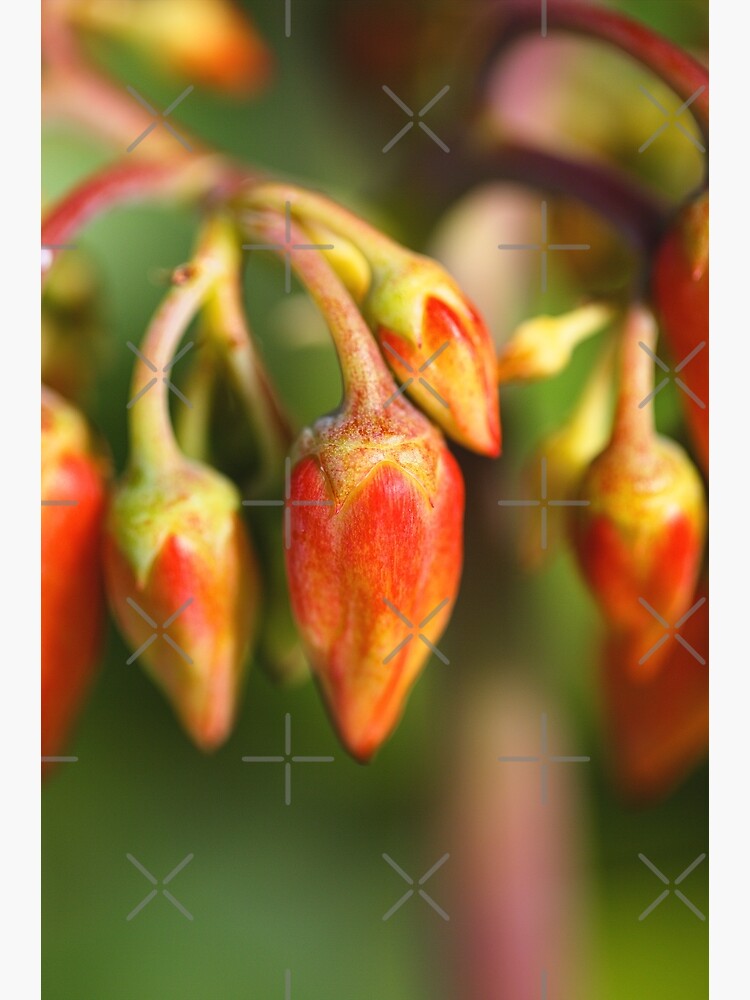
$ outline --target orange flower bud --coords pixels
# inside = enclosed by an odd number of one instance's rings
[[[367,761],[395,728],[410,689],[448,621],[458,587],[462,560],[463,479],[440,434],[403,399],[379,411],[362,411],[325,418],[304,434],[298,444],[299,457],[291,478],[291,528],[286,562],[293,610],[312,665],[343,743],[358,760]]]
[[[645,681],[638,678],[640,658],[648,641],[621,633],[611,635],[607,643],[602,665],[606,708],[608,719],[606,730],[611,736],[613,747],[613,762],[619,786],[628,798],[637,801],[651,800],[667,794],[706,753],[708,745],[709,717],[708,708],[709,687],[707,658],[708,654],[708,611],[698,603],[707,596],[707,587],[701,586],[692,598],[695,610],[678,630],[683,642],[677,642],[672,634],[664,646],[664,663],[658,674]]]
[[[233,484],[205,465],[182,460],[150,473],[134,466],[116,491],[110,508],[105,543],[105,566],[110,603],[121,630],[135,652],[128,662],[139,660],[164,691],[189,735],[200,748],[211,751],[225,740],[231,729],[255,623],[259,587],[256,563],[240,515],[240,498]]]
[[[500,454],[501,440],[494,346],[482,318],[436,262],[414,255],[406,265],[387,272],[384,279],[376,280],[365,303],[365,310],[375,330],[385,358],[411,398],[452,438],[472,450],[492,456]]]
[[[168,69],[194,81],[241,93],[254,90],[266,81],[270,67],[270,54],[248,18],[227,0],[128,0],[86,0],[82,3],[74,0],[70,8],[72,16],[86,28],[113,35],[144,49],[150,56]]]
[[[90,433],[83,418],[77,410],[52,391],[43,388],[41,414],[42,502],[41,561],[42,756],[57,756],[63,748],[70,728],[95,668],[100,648],[104,616],[104,605],[100,563],[101,528],[104,509],[106,465],[94,452]]]
[[[573,539],[583,573],[610,624],[631,630],[652,626],[654,610],[671,624],[689,607],[700,567],[706,523],[705,500],[701,479],[686,453],[675,443],[654,433],[651,394],[653,375],[652,350],[656,340],[654,318],[644,309],[632,310],[624,334],[622,384],[611,442],[585,473],[579,495],[588,505],[576,508],[573,518]]]
[[[675,369],[680,368],[681,387],[680,397],[695,446],[704,471],[708,469],[709,425],[708,421],[709,363],[708,339],[709,327],[709,248],[708,239],[709,197],[707,191],[684,210],[673,227],[667,234],[658,252],[653,275],[653,288],[656,305],[675,363]]]

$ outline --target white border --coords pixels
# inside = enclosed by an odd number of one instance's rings
[[[0,61],[3,138],[0,262],[2,281],[2,391],[0,397],[2,504],[0,523],[0,613],[3,641],[0,668],[0,766],[2,770],[2,821],[0,825],[0,848],[3,860],[3,902],[0,920],[2,959],[0,966],[0,996],[40,996],[40,712],[39,668],[40,657],[39,532],[40,490],[39,451],[39,209],[41,185],[39,118],[40,101],[39,6],[31,2],[12,5],[4,19],[3,57]]]

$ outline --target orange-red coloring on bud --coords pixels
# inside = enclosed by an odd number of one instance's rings
[[[231,731],[257,614],[259,584],[255,558],[239,513],[240,501],[233,484],[208,467],[184,460],[175,468],[151,474],[134,467],[116,492],[110,509],[105,546],[105,564],[109,599],[121,631],[137,654],[130,658],[143,664],[172,704],[186,731],[200,748],[211,751],[223,742]]]
[[[418,343],[385,326],[379,326],[377,333],[385,358],[401,383],[408,384],[407,393],[449,436],[470,449],[494,457],[500,453],[501,437],[494,347],[484,322],[474,307],[463,300],[460,311],[439,297],[428,295],[425,301],[420,336]]]
[[[106,463],[94,452],[90,433],[84,419],[76,409],[50,390],[43,388],[41,412],[42,505],[41,516],[41,650],[42,756],[57,756],[64,748],[70,729],[97,664],[104,621],[104,601],[100,559],[101,532],[105,501]]]
[[[647,400],[653,380],[652,350],[656,340],[653,318],[644,310],[632,310],[624,335],[622,383],[612,439],[606,449],[594,460],[583,478],[579,496],[588,506],[576,507],[573,519],[573,537],[578,558],[588,584],[611,625],[631,630],[653,626],[655,612],[672,625],[687,610],[696,584],[702,556],[706,522],[705,499],[701,478],[685,452],[675,443],[654,433],[652,402]]]
[[[457,591],[461,572],[464,490],[461,472],[439,433],[405,401],[398,400],[379,412],[325,418],[302,437],[291,483],[292,511],[287,566],[292,605],[303,641],[335,724],[346,747],[358,760],[367,761],[395,728],[409,691],[446,626]]]
[[[706,471],[708,466],[709,432],[708,404],[709,400],[709,250],[708,236],[709,216],[709,196],[705,193],[684,210],[666,236],[658,252],[653,275],[653,288],[656,305],[676,367],[692,355],[680,375],[692,394],[681,391],[680,398],[701,465]]]

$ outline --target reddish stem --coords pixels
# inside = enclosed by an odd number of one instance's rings
[[[457,142],[439,174],[426,175],[439,186],[441,195],[450,200],[456,199],[479,183],[512,180],[556,194],[571,197],[587,205],[611,223],[637,251],[650,254],[659,242],[669,219],[667,210],[661,201],[617,171],[597,163],[571,160],[518,144],[499,144],[493,148],[470,148]]]
[[[700,92],[690,105],[690,109],[700,127],[707,144],[709,117],[708,71],[703,65],[668,39],[648,27],[617,12],[577,0],[551,0],[547,7],[547,30],[568,32],[589,37],[609,43],[632,57],[667,83],[684,102]],[[500,52],[519,37],[533,31],[539,33],[541,25],[540,0],[495,0],[495,6],[502,9],[503,16],[499,33],[492,41],[489,56],[483,67],[480,79],[484,79]]]
[[[42,226],[42,246],[50,248],[68,243],[87,222],[97,215],[119,205],[162,197],[173,199],[188,197],[200,198],[210,195],[216,198],[229,193],[248,180],[248,174],[217,157],[204,157],[184,159],[172,164],[132,161],[108,167],[88,178],[70,192],[47,213]],[[45,271],[50,266],[57,251],[51,248],[45,261]]]

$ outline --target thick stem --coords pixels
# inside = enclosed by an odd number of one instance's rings
[[[692,98],[690,109],[700,127],[707,145],[709,116],[708,71],[700,63],[669,40],[646,26],[619,13],[581,0],[556,0],[546,6],[546,31],[563,31],[585,36],[609,43],[632,57],[666,82],[684,102]],[[501,13],[500,30],[491,43],[490,51],[480,74],[480,83],[484,80],[500,52],[520,36],[540,30],[540,5],[538,0],[494,0]]]
[[[219,156],[204,156],[180,160],[175,163],[120,162],[91,176],[70,192],[45,215],[42,227],[42,246],[48,248],[43,258],[44,271],[48,270],[56,253],[55,247],[67,243],[95,216],[120,205],[164,197],[175,200],[204,198],[210,195],[219,198],[247,179],[247,175]]]
[[[217,277],[217,269],[210,259],[199,259],[175,273],[175,287],[171,290],[153,318],[140,349],[142,357],[136,362],[131,389],[130,415],[131,459],[132,465],[150,474],[183,461],[176,441],[169,412],[171,365],[178,345]]]
[[[596,163],[571,160],[518,144],[499,144],[493,147],[471,148],[456,142],[452,147],[451,161],[443,164],[440,174],[428,174],[429,182],[435,184],[442,197],[453,201],[480,183],[489,183],[504,180],[516,181],[554,194],[573,198],[588,206],[609,222],[638,251],[648,255],[655,249],[668,222],[669,216],[667,209],[659,200],[618,172]]]
[[[346,288],[329,265],[321,251],[311,247],[306,233],[292,222],[289,216],[266,213],[245,218],[245,224],[254,239],[259,239],[291,266],[321,311],[329,327],[338,355],[343,377],[345,405],[348,411],[380,408],[394,393],[395,385],[370,330]]]
[[[655,352],[657,340],[657,327],[653,315],[644,305],[633,305],[629,311],[622,331],[621,346],[620,382],[611,443],[647,455],[652,449],[655,427],[653,396]]]

